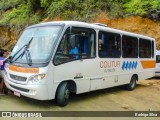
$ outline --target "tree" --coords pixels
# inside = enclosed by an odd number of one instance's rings
[[[159,10],[158,9],[160,10],[160,2],[159,0],[125,0],[125,1],[123,6],[126,13],[126,14],[133,15],[137,15],[150,17],[153,12],[155,11],[156,12],[155,10]]]

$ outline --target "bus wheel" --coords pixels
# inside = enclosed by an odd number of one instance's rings
[[[131,90],[130,91],[135,89],[136,85],[136,82],[137,80],[135,76],[132,76],[131,81],[130,79],[130,83],[125,86],[127,90]]]
[[[68,104],[70,93],[70,92],[68,88],[69,84],[66,82],[65,82],[61,84],[60,85],[58,88],[56,96],[56,101],[58,105],[62,107]]]

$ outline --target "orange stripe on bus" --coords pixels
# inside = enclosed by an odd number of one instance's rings
[[[150,60],[152,61],[147,60],[143,60],[141,61],[140,61],[143,68],[144,69],[151,68],[155,68],[156,62],[155,60]]]
[[[18,72],[29,73],[38,73],[39,72],[39,68],[29,68],[19,67],[11,65],[9,67],[10,70]]]

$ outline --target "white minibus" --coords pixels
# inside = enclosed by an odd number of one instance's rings
[[[11,55],[5,65],[5,83],[8,88],[13,91],[16,96],[24,96],[35,99],[42,100],[50,100],[55,99],[57,104],[60,106],[64,106],[68,103],[70,92],[78,94],[101,89],[117,86],[124,85],[126,89],[133,90],[136,86],[136,82],[139,80],[143,80],[154,76],[155,74],[154,68],[156,64],[155,47],[155,42],[154,38],[110,28],[103,24],[93,24],[75,21],[58,21],[54,22],[49,22],[33,25],[26,28],[13,49]]]

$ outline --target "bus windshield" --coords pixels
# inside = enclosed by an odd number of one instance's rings
[[[27,53],[29,54],[29,58],[32,63],[43,63],[48,62],[49,59],[51,55],[52,49],[53,51],[53,46],[59,34],[60,34],[61,26],[42,26],[44,27],[39,27],[29,28],[24,31],[17,43],[12,52],[11,56],[13,57],[12,60],[13,61],[23,63],[28,63],[28,57],[26,53],[26,49],[27,49]],[[26,44],[26,47],[25,46]]]

